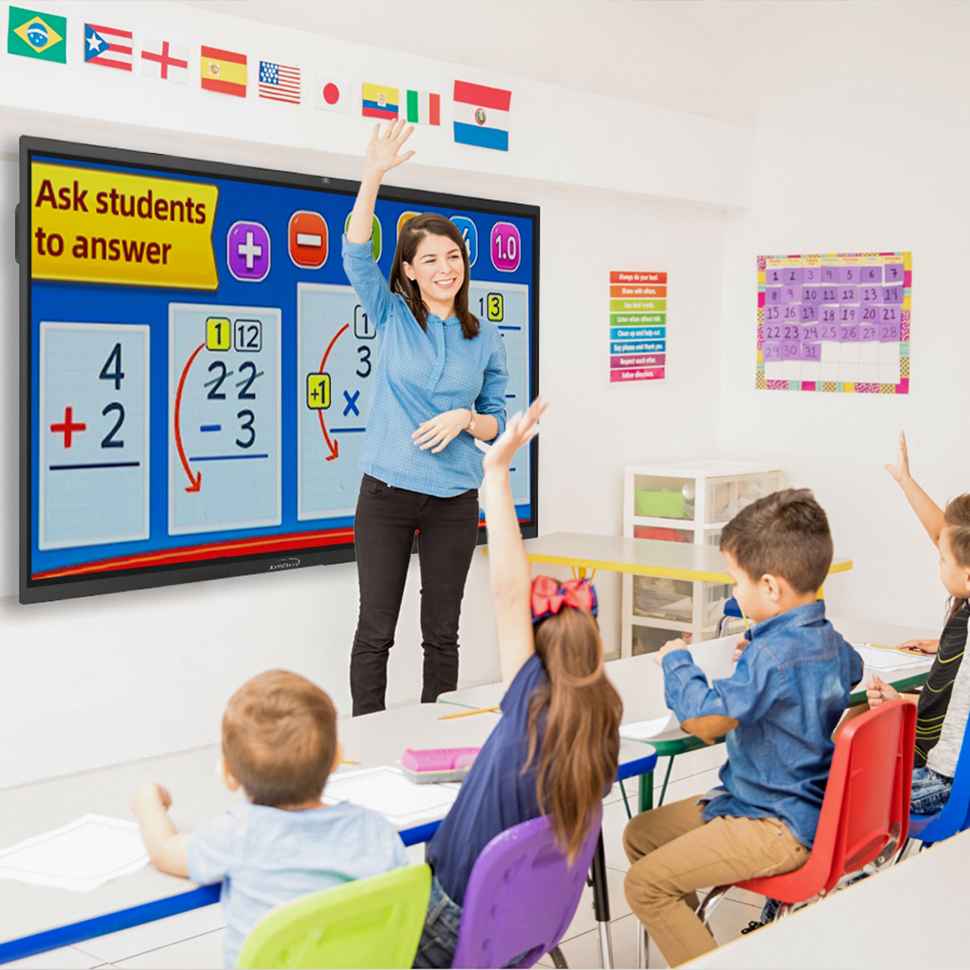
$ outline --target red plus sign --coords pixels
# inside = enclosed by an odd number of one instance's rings
[[[64,448],[70,448],[72,444],[72,436],[74,432],[82,432],[86,430],[86,424],[82,423],[74,423],[73,418],[73,408],[69,406],[65,408],[64,422],[59,424],[52,424],[50,429],[52,433],[64,433]]]

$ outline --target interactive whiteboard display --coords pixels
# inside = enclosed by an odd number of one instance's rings
[[[380,342],[342,270],[341,239],[358,188],[355,183],[23,137],[21,141],[21,200],[18,208],[17,251],[21,269],[21,599],[22,603],[353,559],[353,518],[361,475],[358,465]],[[471,265],[470,310],[499,327],[508,349],[508,413],[524,408],[538,391],[538,209],[534,207],[389,188],[378,199],[372,246],[385,277],[389,275],[400,227],[415,213],[434,211],[454,220],[466,240]],[[536,535],[537,447],[535,440],[513,461],[513,492],[524,535]]]

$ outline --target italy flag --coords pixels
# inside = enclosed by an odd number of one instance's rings
[[[440,127],[440,94],[421,91],[407,90],[406,95],[406,120],[413,124],[426,124]]]
[[[511,91],[460,81],[454,81],[454,142],[508,152],[508,120]]]

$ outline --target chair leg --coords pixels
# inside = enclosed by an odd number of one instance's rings
[[[897,864],[908,858],[914,851],[918,852],[922,850],[923,844],[919,839],[912,837],[908,837],[901,850],[893,863]]]
[[[636,970],[645,970],[649,965],[649,938],[645,927],[637,919],[636,926],[636,955],[635,964]]]
[[[600,960],[603,970],[612,970],[613,966],[613,955],[612,942],[609,922],[598,922],[597,924],[599,931],[599,947],[601,960]]]
[[[550,950],[548,954],[552,960],[555,968],[560,968],[560,970],[568,970],[568,965],[558,945]]]
[[[701,920],[706,928],[711,913],[723,898],[731,887],[730,885],[714,887],[697,909],[696,914]]]

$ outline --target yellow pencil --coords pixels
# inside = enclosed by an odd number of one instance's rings
[[[867,646],[899,652],[911,653],[919,655],[924,653],[917,648],[901,648],[892,646],[873,643],[866,643]]]
[[[439,716],[439,719],[450,719],[460,717],[468,716],[480,713],[497,711],[500,710],[500,705],[494,706],[462,711]]]
[[[342,758],[341,761],[342,764],[360,764],[361,762],[357,760],[346,758]]]

